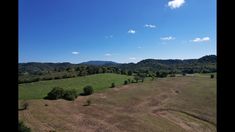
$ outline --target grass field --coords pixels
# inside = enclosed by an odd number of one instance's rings
[[[24,121],[26,125],[30,127],[35,132],[49,131],[52,130],[60,132],[65,132],[69,131],[74,132],[141,132],[210,132],[216,132],[216,78],[212,79],[210,78],[210,74],[204,74],[200,76],[170,77],[158,79],[152,81],[148,80],[143,83],[135,83],[118,87],[111,89],[107,89],[89,96],[79,96],[75,101],[57,100],[45,100],[41,99],[27,100],[29,104],[29,108],[26,110],[19,111],[19,119]],[[91,100],[91,106],[85,106],[87,99]],[[23,99],[18,102],[22,103]],[[106,74],[101,76],[107,76]],[[45,106],[46,103],[49,106]]]
[[[112,82],[114,82],[116,86],[119,86],[123,84],[125,79],[126,81],[129,77],[131,79],[134,77],[130,76],[123,75],[117,74],[106,73],[104,74],[98,74],[81,77],[72,78],[56,80],[52,80],[36,82],[21,84],[19,84],[19,99],[41,99],[46,96],[49,91],[54,87],[57,86],[61,87],[65,89],[75,89],[79,92],[82,92],[84,87],[87,85],[89,85],[93,86],[95,92],[105,89],[110,87]]]

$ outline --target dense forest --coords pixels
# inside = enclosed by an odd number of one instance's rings
[[[102,61],[93,61],[85,62],[78,64],[72,64],[67,62],[63,63],[39,63],[35,62],[23,63],[19,63],[18,68],[18,76],[19,74],[18,82],[21,83],[33,82],[43,80],[47,80],[67,78],[90,75],[92,74],[107,73],[113,73],[130,75],[135,74],[145,73],[145,76],[157,76],[161,73],[173,74],[178,73],[205,73],[216,72],[216,61],[217,57],[214,55],[208,55],[202,57],[198,59],[188,59],[184,60],[174,59],[163,60],[155,59],[146,59],[141,61],[137,63],[131,63],[123,64],[107,61],[108,62]]]

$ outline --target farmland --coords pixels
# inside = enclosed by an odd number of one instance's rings
[[[36,132],[47,131],[54,131],[63,132],[70,131],[75,132],[79,131],[84,132],[128,132],[140,131],[153,132],[157,131],[160,132],[180,132],[184,131],[193,132],[202,132],[206,131],[211,132],[216,132],[216,79],[211,79],[209,74],[197,74],[193,76],[183,76],[160,78],[153,80],[147,80],[142,83],[134,83],[126,85],[122,85],[124,80],[131,77],[129,76],[110,74],[100,74],[84,77],[72,78],[70,79],[75,79],[70,82],[69,79],[36,82],[33,84],[26,84],[20,85],[20,94],[21,100],[18,101],[21,105],[25,100],[30,104],[27,110],[19,111],[19,118],[24,121],[26,125]],[[96,92],[89,96],[79,96],[75,101],[57,100],[45,100],[41,99],[51,87],[56,85],[68,88],[77,88],[77,90],[81,89],[87,82],[94,86]],[[112,89],[108,88],[113,81],[119,86]],[[40,87],[48,89],[39,94],[36,90],[40,91]],[[87,100],[91,100],[91,105],[85,107]],[[25,91],[31,91],[27,89],[34,89],[34,92],[25,94]]]
[[[113,82],[118,86],[122,85],[125,82],[123,81],[128,79],[128,78],[132,79],[134,77],[130,76],[122,75],[115,74],[108,73],[104,74],[98,74],[81,77],[72,78],[56,80],[52,80],[35,82],[22,84],[19,84],[19,99],[41,99],[46,96],[49,91],[54,87],[58,86],[67,89],[75,89],[79,92],[82,92],[84,86],[85,87],[87,85],[92,85],[94,88],[95,92],[100,91],[104,89],[109,88]]]

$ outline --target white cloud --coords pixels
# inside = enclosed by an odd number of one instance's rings
[[[111,56],[111,54],[110,53],[106,53],[105,56]]]
[[[136,58],[135,57],[131,57],[128,59],[132,60],[136,60]]]
[[[113,38],[113,35],[108,35],[110,36],[105,36],[106,39]]]
[[[191,41],[195,42],[205,42],[210,40],[210,38],[208,37],[205,37],[201,38],[196,38]]]
[[[79,54],[80,53],[75,51],[73,52],[71,53],[75,55]]]
[[[137,33],[136,32],[135,30],[131,29],[130,30],[129,28],[128,33],[133,34]]]
[[[173,0],[168,2],[168,6],[172,9],[175,9],[181,7],[185,2],[185,0]]]
[[[140,49],[143,47],[139,46],[136,48]]]
[[[156,28],[156,26],[151,24],[145,24],[145,26],[143,27],[150,28]]]
[[[174,40],[175,38],[176,37],[169,36],[167,37],[163,37],[159,39],[163,40]]]

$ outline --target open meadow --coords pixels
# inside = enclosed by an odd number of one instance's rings
[[[28,109],[19,111],[19,119],[25,122],[26,125],[34,132],[47,132],[51,131],[62,132],[145,132],[216,132],[216,78],[210,78],[210,74],[205,74],[201,75],[197,74],[194,76],[182,76],[162,78],[158,78],[151,81],[150,79],[143,82],[133,83],[127,85],[123,85],[123,81],[131,77],[129,76],[110,74],[100,74],[82,77],[68,79],[44,81],[27,84],[19,84],[19,91],[20,95],[19,104],[26,102],[29,104]],[[75,88],[79,90],[88,83],[94,87],[95,93],[88,96],[78,96],[76,100],[72,101],[67,101],[62,99],[56,100],[48,100],[40,99],[54,86],[60,86],[66,88]],[[108,88],[112,82],[116,83],[116,88]],[[90,105],[87,105],[87,100],[90,100]]]

